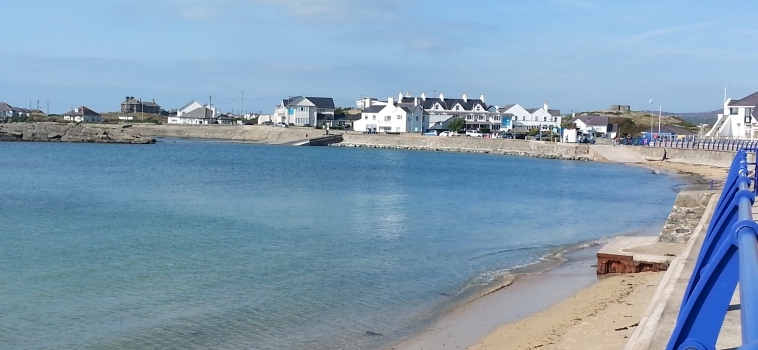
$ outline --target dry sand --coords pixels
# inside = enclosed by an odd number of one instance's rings
[[[499,328],[470,349],[480,350],[493,349],[537,349],[546,350],[569,349],[623,349],[646,309],[664,272],[610,276],[605,278],[589,287],[539,313],[513,323],[507,324]]]

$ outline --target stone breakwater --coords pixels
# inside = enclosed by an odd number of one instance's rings
[[[155,138],[143,136],[131,130],[126,126],[118,126],[95,124],[81,124],[65,123],[42,122],[38,123],[18,123],[0,124],[0,141],[25,141],[48,142],[71,142],[94,143],[115,143],[138,144],[151,144],[156,142]]]
[[[579,160],[586,161],[593,160],[589,154],[589,149],[587,145],[518,140],[494,139],[463,137],[442,137],[411,135],[382,135],[344,134],[342,142],[331,146],[414,150],[441,151],[494,154],[568,160]]]

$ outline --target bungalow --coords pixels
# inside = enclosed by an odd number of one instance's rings
[[[421,133],[429,128],[429,118],[424,112],[424,108],[416,100],[416,104],[404,103],[396,103],[392,97],[389,97],[386,105],[374,105],[364,109],[361,114],[361,118],[353,122],[353,130],[365,132],[385,132],[414,133]]]
[[[335,106],[332,98],[318,97],[311,97],[297,96],[286,99],[283,99],[279,105],[275,107],[274,114],[274,121],[302,126],[306,125],[310,126],[314,126],[318,125],[319,121],[330,120],[334,119],[334,114]]]
[[[151,102],[143,102],[140,100],[135,99],[135,97],[131,96],[127,96],[124,102],[121,103],[121,113],[136,113],[140,112],[154,114],[160,114],[161,112],[160,105],[156,104],[154,100]]]
[[[202,107],[191,110],[189,113],[184,113],[180,116],[169,118],[169,124],[194,125],[208,125],[218,121],[215,117],[215,111],[209,108],[205,107]]]
[[[687,139],[691,139],[695,137],[696,133],[692,131],[685,129],[681,127],[669,125],[663,125],[658,128],[654,128],[652,134],[652,139],[679,139],[683,138]],[[643,131],[641,134],[646,138],[650,138],[651,133],[647,131]]]
[[[583,116],[576,117],[573,122],[577,130],[580,130],[582,134],[590,134],[594,136],[599,133],[603,134],[603,137],[608,138],[615,138],[618,133],[618,124],[609,124],[609,117],[602,115],[581,115]]]
[[[167,120],[168,124],[191,124],[195,125],[200,124],[212,124],[213,120],[208,121],[205,117],[208,112],[204,111],[194,114],[190,117],[183,117],[186,115],[199,109],[206,109],[211,112],[210,119],[215,119],[217,113],[216,108],[208,105],[202,105],[195,100],[194,100],[177,110],[175,115],[170,115]]]
[[[724,102],[723,113],[718,114],[718,118],[712,129],[705,134],[707,137],[716,138],[743,139],[754,139],[758,138],[758,128],[755,127],[758,122],[753,115],[754,110],[758,104],[758,91],[739,100],[728,99]]]
[[[85,106],[81,106],[63,114],[64,120],[69,121],[90,123],[103,122],[102,116],[98,113],[90,109]]]

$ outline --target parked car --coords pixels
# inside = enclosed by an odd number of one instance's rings
[[[467,130],[465,134],[468,137],[483,137],[483,134],[477,130]]]
[[[262,124],[265,125],[273,125],[275,124],[271,121],[266,121]]]
[[[438,136],[438,134],[436,130],[429,130],[425,132],[424,131],[423,135],[428,136]]]
[[[286,128],[289,126],[285,123],[283,122],[280,122],[276,123],[276,126]]]

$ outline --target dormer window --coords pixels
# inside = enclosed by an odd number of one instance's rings
[[[461,109],[460,105],[456,105],[455,110],[459,111]]]
[[[731,115],[735,115],[738,114],[738,108],[730,108],[729,114]]]

